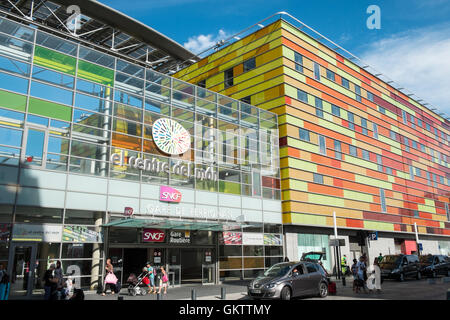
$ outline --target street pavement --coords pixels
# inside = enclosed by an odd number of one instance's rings
[[[436,279],[423,279],[421,280],[409,279],[404,282],[400,282],[393,280],[385,280],[382,285],[382,293],[354,293],[352,289],[352,283],[351,278],[347,278],[347,285],[343,286],[341,280],[337,280],[337,294],[328,296],[326,298],[310,297],[301,298],[307,300],[447,300],[447,292],[450,288],[450,278],[441,277]],[[196,290],[197,300],[221,300],[221,287],[226,288],[226,300],[252,300],[246,295],[247,291],[246,286],[249,281],[240,281],[238,282],[225,283],[221,285],[186,285],[175,288],[169,288],[167,295],[160,295],[161,300],[191,300],[192,289]],[[157,295],[151,294],[133,297],[129,295],[124,287],[119,296],[125,300],[157,300]],[[95,293],[86,293],[85,300],[118,300],[118,295],[110,295],[102,296]]]

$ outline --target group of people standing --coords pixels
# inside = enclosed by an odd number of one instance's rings
[[[168,283],[169,283],[168,275],[163,266],[157,267],[152,267],[148,261],[143,269],[146,274],[142,282],[147,285],[149,290],[148,293],[159,294],[161,293],[161,289],[164,288],[164,294],[167,294]],[[108,288],[111,290],[111,294],[119,293],[120,289],[120,285],[117,278],[114,273],[114,269],[110,259],[108,258],[106,261],[106,275],[104,281],[104,287],[102,295],[105,296]],[[156,287],[160,288],[158,292],[156,291]],[[155,284],[155,283],[159,285],[157,286]]]
[[[381,253],[379,257],[375,258],[371,269],[368,268],[368,259],[365,253],[359,258],[359,261],[356,259],[353,260],[353,265],[351,266],[351,270],[354,278],[353,285],[353,292],[357,293],[361,292],[361,288],[367,294],[367,289],[371,292],[375,289],[377,293],[381,293],[381,271],[379,265],[383,257]]]
[[[44,300],[63,300],[72,296],[73,290],[73,280],[69,277],[65,282],[62,268],[60,260],[56,262],[56,266],[53,262],[49,268],[44,274],[43,280],[44,282]]]
[[[148,286],[149,290],[149,293],[157,294],[161,294],[161,289],[164,288],[164,294],[167,294],[168,282],[169,282],[168,275],[163,266],[158,267],[160,268],[152,267],[150,263],[146,263],[146,267],[143,268],[143,272],[147,272],[147,275],[145,276],[148,280],[142,281]],[[156,290],[155,281],[158,285],[159,290],[157,293]]]

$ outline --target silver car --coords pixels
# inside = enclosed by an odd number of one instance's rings
[[[314,295],[325,297],[328,295],[328,284],[329,282],[326,271],[317,263],[310,261],[302,261],[298,262],[287,262],[275,264],[261,275],[249,283],[248,288],[248,295],[254,299],[264,299],[262,298],[289,300],[294,297]]]

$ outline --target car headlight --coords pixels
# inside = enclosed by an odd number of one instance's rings
[[[274,288],[276,285],[276,283],[270,283],[264,286],[268,289]]]

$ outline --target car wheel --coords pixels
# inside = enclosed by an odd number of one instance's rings
[[[405,277],[403,273],[400,273],[399,280],[401,282],[405,281]]]
[[[327,297],[328,293],[328,286],[325,282],[321,282],[319,285],[319,297],[323,298]]]
[[[417,277],[416,275],[417,280],[421,280],[422,276],[421,278],[421,273],[419,272],[417,272]]]
[[[285,286],[282,290],[280,294],[281,301],[282,300],[290,300],[291,298],[291,291],[289,287]]]
[[[148,292],[147,289],[143,288],[141,290],[142,297],[143,296],[147,295]]]

